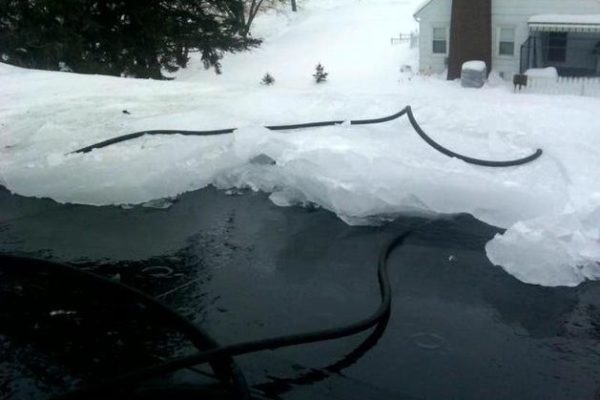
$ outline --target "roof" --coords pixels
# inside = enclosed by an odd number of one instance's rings
[[[589,14],[544,14],[540,15],[535,15],[529,18],[529,23],[554,23],[577,24],[600,24],[600,14],[591,15]]]
[[[436,0],[423,0],[417,8],[414,13],[413,16],[415,19],[418,18],[418,14],[424,9],[431,3]]]
[[[600,14],[544,14],[531,16],[528,22],[531,30],[544,31],[571,32],[575,31],[584,32],[596,32],[600,31]]]

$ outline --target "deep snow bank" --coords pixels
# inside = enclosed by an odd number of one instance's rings
[[[516,94],[504,86],[465,91],[457,83],[399,73],[399,69],[407,60],[414,65],[415,53],[406,46],[390,46],[389,37],[411,30],[398,25],[396,14],[412,12],[412,5],[401,0],[340,2],[307,2],[314,5],[278,26],[259,52],[229,56],[224,62],[225,74],[219,78],[194,66],[181,73],[181,81],[161,82],[23,70],[0,65],[0,182],[14,192],[30,196],[48,196],[60,201],[93,204],[137,204],[214,184],[222,188],[245,187],[267,191],[277,205],[313,203],[329,209],[351,224],[372,223],[404,213],[470,213],[484,222],[509,229],[486,246],[489,258],[523,281],[547,285],[575,285],[586,279],[599,279],[600,169],[600,125],[597,118],[600,100],[565,96],[540,96]],[[424,129],[444,146],[473,157],[502,160],[523,157],[541,146],[546,154],[533,164],[501,170],[474,166],[441,155],[422,142],[405,119],[372,126],[340,126],[293,132],[269,132],[260,125],[294,123],[316,120],[379,117],[395,112],[410,103]],[[243,127],[233,135],[217,137],[146,137],[82,155],[64,155],[70,151],[120,134],[147,129],[210,129]],[[299,46],[304,58],[330,66],[330,82],[316,86],[311,79],[313,61],[295,64],[285,45]],[[275,87],[263,88],[257,82],[267,69],[279,78]],[[349,31],[362,39],[341,45]],[[314,40],[326,37],[340,46],[328,46]],[[254,160],[261,153],[271,158],[276,164]]]

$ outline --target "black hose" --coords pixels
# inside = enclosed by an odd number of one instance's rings
[[[407,106],[405,110],[411,124],[419,136],[428,144],[440,153],[452,158],[457,158],[465,162],[476,165],[490,167],[508,167],[522,165],[533,161],[540,157],[543,153],[542,149],[537,149],[536,152],[524,158],[506,161],[497,161],[485,160],[468,157],[452,151],[444,147],[436,142],[425,133],[416,120],[410,106]]]
[[[396,113],[389,116],[374,119],[356,120],[352,120],[351,123],[353,125],[360,125],[375,124],[387,122],[394,120],[399,118],[405,114],[409,108],[408,106]]]
[[[347,121],[343,120],[333,120],[331,121],[327,121],[307,123],[285,125],[265,126],[265,128],[275,131],[282,130],[287,130],[302,129],[318,127],[331,126],[340,125]],[[405,108],[400,111],[396,113],[389,116],[379,118],[359,120],[351,120],[348,122],[352,125],[360,125],[377,124],[391,121],[397,119],[402,116],[407,112],[407,108]]]
[[[72,152],[71,154],[76,153],[87,153],[93,150],[103,148],[118,143],[138,138],[147,135],[174,135],[197,136],[213,136],[233,133],[237,129],[233,128],[231,129],[227,129],[203,131],[170,130],[152,130],[136,132],[116,137],[88,146],[82,148]]]
[[[380,323],[389,317],[392,297],[391,289],[387,267],[389,258],[393,250],[402,244],[416,229],[410,229],[396,237],[387,244],[380,253],[378,263],[378,280],[381,299],[379,306],[372,314],[363,319],[348,325],[315,331],[239,343],[211,349],[187,356],[177,358],[163,363],[134,371],[109,380],[103,383],[74,391],[55,398],[57,400],[92,398],[99,395],[121,390],[141,381],[217,359],[221,357],[230,357],[267,350],[272,350],[285,347],[337,339],[353,335],[366,330]]]
[[[127,285],[68,265],[50,262],[43,260],[4,255],[0,255],[0,265],[23,269],[24,272],[35,268],[73,276],[100,286],[104,289],[124,293],[144,304],[178,327],[183,334],[188,337],[195,347],[200,351],[209,348],[218,348],[219,344],[203,330],[184,317],[156,299],[137,289]],[[249,389],[245,378],[240,369],[230,356],[221,358],[208,360],[212,368],[220,380],[231,383],[238,398],[246,400],[250,399]]]
[[[535,153],[520,159],[501,161],[486,160],[469,157],[452,151],[444,147],[435,141],[425,133],[416,120],[410,106],[406,106],[405,108],[398,112],[389,116],[374,119],[354,120],[349,121],[351,125],[360,125],[375,124],[387,122],[397,119],[406,114],[412,126],[419,136],[428,144],[440,153],[452,158],[457,158],[470,164],[488,167],[509,167],[522,165],[533,161],[540,157],[543,153],[542,149],[537,149]],[[230,129],[201,131],[171,130],[154,130],[137,132],[113,138],[74,151],[70,154],[79,153],[85,153],[111,145],[140,137],[146,135],[171,135],[176,134],[192,136],[210,136],[234,133],[237,128]],[[337,125],[344,124],[344,120],[326,121],[297,124],[265,126],[265,128],[273,131],[302,129]]]
[[[285,125],[265,126],[265,128],[273,131],[286,130],[302,129],[320,127],[340,125],[344,123],[344,120],[334,120],[330,121],[325,121],[308,123],[296,124]]]
[[[319,369],[312,369],[297,376],[292,378],[287,377],[285,378],[270,376],[268,382],[253,385],[254,388],[264,393],[270,398],[279,398],[279,396],[292,390],[292,385],[308,385],[323,381],[334,374],[338,374],[345,369],[353,365],[378,343],[386,329],[388,324],[390,315],[388,313],[384,318],[379,321],[375,328],[364,341],[351,351],[345,355],[339,360],[329,365]]]
[[[118,143],[138,138],[147,135],[172,135],[177,134],[191,136],[210,136],[228,134],[234,133],[238,128],[232,128],[230,129],[199,131],[179,130],[152,130],[136,132],[116,137],[88,146],[75,150],[70,154],[81,153],[87,153],[93,150],[103,148]],[[265,128],[273,131],[277,131],[301,129],[313,128],[339,125],[343,124],[346,120],[333,120],[329,121],[325,121],[295,124],[281,125],[275,125],[265,126]],[[377,124],[390,121],[398,118],[406,113],[406,108],[399,112],[389,116],[374,119],[358,120],[353,120],[349,122],[353,125]]]

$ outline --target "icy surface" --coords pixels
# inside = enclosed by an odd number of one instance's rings
[[[330,210],[351,224],[377,223],[404,213],[470,213],[484,222],[508,229],[487,245],[488,258],[524,282],[547,285],[576,285],[587,279],[599,279],[600,172],[600,99],[578,97],[514,94],[511,85],[496,81],[475,92],[462,89],[457,82],[399,72],[403,64],[417,71],[417,53],[407,45],[391,46],[389,38],[416,28],[412,15],[417,3],[398,0],[307,0],[299,13],[263,14],[256,27],[267,39],[258,51],[229,56],[223,61],[224,75],[204,71],[198,59],[177,75],[177,81],[163,82],[25,70],[0,63],[0,183],[18,194],[53,198],[62,202],[168,207],[178,194],[212,184],[235,193],[244,188],[267,191],[276,205],[315,204]],[[370,126],[339,126],[287,132],[270,132],[261,126],[322,120],[374,118],[394,113],[409,103],[426,132],[447,148],[472,157],[499,160],[521,158],[542,147],[545,155],[531,165],[502,169],[473,166],[435,152],[416,135],[406,119]],[[235,134],[215,137],[148,136],[84,154],[67,154],[75,149],[122,134],[147,129],[209,129],[241,127]],[[320,61],[330,74],[326,85],[316,85],[311,76]],[[273,87],[260,86],[259,80],[269,70],[278,81]]]
[[[600,192],[590,198],[590,203],[579,210],[572,209],[550,217],[540,218],[515,224],[503,235],[488,243],[487,249],[490,260],[503,266],[505,270],[521,280],[549,286],[565,285],[574,286],[586,279],[600,279],[600,268],[598,264],[600,257]],[[521,268],[525,264],[529,264],[529,268]]]

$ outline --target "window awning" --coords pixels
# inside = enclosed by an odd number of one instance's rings
[[[596,32],[600,33],[600,14],[596,15],[578,15],[556,14],[547,14],[543,15],[536,15],[531,17],[528,22],[530,31],[559,32]]]

